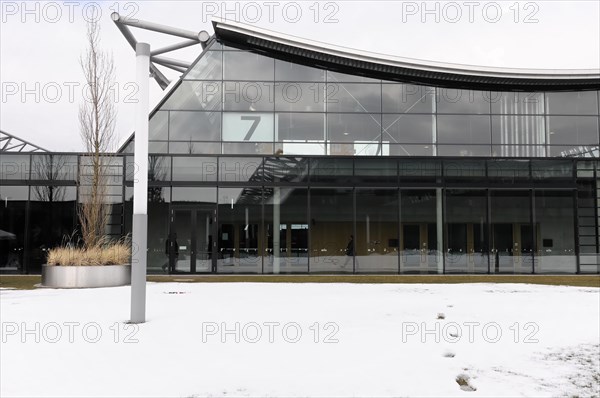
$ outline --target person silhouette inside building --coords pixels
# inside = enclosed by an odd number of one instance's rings
[[[342,268],[344,268],[350,263],[352,263],[353,259],[353,257],[355,254],[354,244],[353,235],[350,235],[350,239],[345,250],[346,258],[343,264],[342,263]]]
[[[167,257],[167,263],[162,267],[164,272],[168,265],[169,273],[174,273],[176,270],[176,265],[178,260],[179,252],[179,247],[177,241],[177,233],[171,233],[166,241],[165,246],[165,253]]]

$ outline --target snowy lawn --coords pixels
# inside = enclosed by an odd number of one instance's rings
[[[129,287],[80,290],[0,290],[0,313],[2,328],[0,359],[0,397],[27,396],[79,397],[124,396],[191,397],[267,396],[272,397],[303,396],[433,396],[437,397],[524,396],[600,396],[600,289],[518,284],[374,284],[148,283],[147,323],[137,326],[129,325]]]

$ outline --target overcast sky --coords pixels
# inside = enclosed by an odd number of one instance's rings
[[[166,1],[86,2],[69,1],[43,2],[1,1],[0,48],[0,129],[53,151],[78,151],[83,148],[79,137],[77,113],[83,86],[79,57],[85,49],[85,23],[94,10],[101,10],[102,47],[113,54],[116,68],[116,99],[118,107],[117,135],[120,143],[132,133],[134,105],[128,99],[135,76],[134,52],[110,19],[111,12],[118,11],[123,15],[195,31],[206,30],[213,34],[210,18],[214,15],[293,35],[351,48],[411,58],[486,66],[552,69],[600,69],[600,8],[598,0],[580,1],[511,1],[487,1],[389,1],[281,2],[277,1],[235,2]],[[176,38],[131,28],[138,40],[149,42],[154,49],[181,40]],[[199,54],[200,46],[167,55],[191,61]],[[153,80],[151,86],[151,106],[161,98],[162,92]],[[166,70],[169,78],[176,79],[177,73]]]

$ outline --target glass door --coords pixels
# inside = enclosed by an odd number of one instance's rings
[[[166,250],[169,260],[171,273],[211,273],[216,269],[216,249],[214,240],[216,223],[215,218],[216,210],[212,207],[201,208],[195,207],[174,207],[171,212],[171,231]]]

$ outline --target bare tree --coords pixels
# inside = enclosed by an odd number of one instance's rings
[[[108,220],[108,211],[105,200],[107,177],[107,168],[110,164],[110,158],[106,155],[114,150],[116,110],[112,89],[115,79],[113,56],[100,49],[100,28],[95,20],[87,24],[87,41],[88,47],[84,55],[79,59],[87,83],[85,97],[79,109],[80,132],[87,154],[82,160],[83,173],[81,172],[80,188],[81,203],[79,207],[79,218],[83,243],[88,248],[97,246],[102,243],[106,235],[105,231]]]

